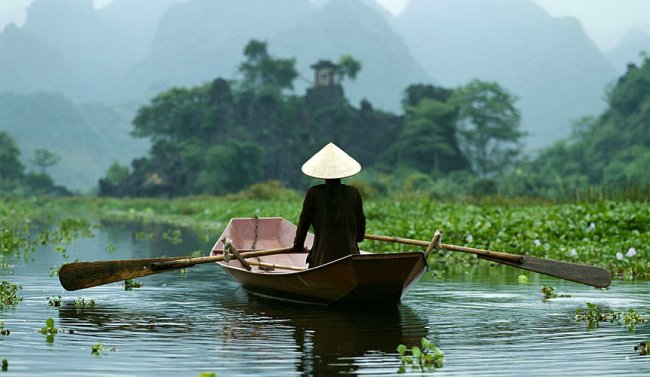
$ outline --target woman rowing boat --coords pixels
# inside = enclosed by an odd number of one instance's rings
[[[341,179],[355,175],[361,170],[360,164],[337,146],[331,142],[304,163],[301,169],[303,173],[314,178],[325,179],[325,183],[310,187],[305,196],[293,246],[295,251],[302,251],[304,247],[304,242],[311,225],[314,229],[314,242],[312,248],[307,257],[307,262],[310,268],[318,266],[351,254],[359,254],[358,242],[363,241],[366,223],[361,194],[357,188],[340,183]]]

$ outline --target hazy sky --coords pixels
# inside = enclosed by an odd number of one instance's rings
[[[641,30],[650,36],[650,0],[533,0],[548,11],[554,17],[570,16],[579,19],[587,33],[601,50],[606,51],[614,47],[627,32],[634,30]],[[25,15],[24,9],[34,0],[0,0],[0,29],[10,22],[22,25]],[[408,0],[374,0],[396,15],[403,10]],[[97,8],[109,3],[113,0],[94,0]]]

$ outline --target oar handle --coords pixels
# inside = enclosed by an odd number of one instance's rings
[[[224,260],[224,255],[216,255],[218,256],[195,257],[167,260],[151,263],[151,270],[160,271],[171,269],[187,268],[199,264],[218,262]],[[279,248],[255,251],[241,252],[240,255],[243,258],[257,257],[282,253],[293,251],[293,247],[288,247],[286,248]]]
[[[440,247],[447,250],[454,251],[464,252],[486,257],[511,261],[515,263],[523,263],[523,257],[519,255],[493,251],[473,248],[440,243]],[[364,239],[406,244],[426,247],[430,246],[430,242],[403,238],[390,236],[385,236],[366,234]]]

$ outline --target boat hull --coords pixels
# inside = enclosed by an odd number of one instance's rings
[[[378,303],[397,304],[426,270],[423,253],[419,252],[399,254],[369,254],[351,255],[318,267],[298,272],[274,273],[263,273],[250,271],[224,263],[218,263],[228,273],[243,287],[251,292],[284,300],[330,305],[338,304],[343,305]]]
[[[361,254],[350,255],[320,266],[308,269],[305,260],[308,253],[296,253],[292,252],[255,258],[255,262],[295,267],[303,271],[295,271],[278,268],[266,268],[254,266],[248,271],[237,259],[217,263],[244,288],[251,293],[278,299],[307,303],[327,305],[366,305],[370,303],[385,304],[397,304],[428,268],[423,252],[374,254],[361,251]],[[233,245],[241,247],[241,251],[248,251],[251,244],[268,248],[289,247],[295,234],[295,225],[282,218],[260,218],[258,219],[233,219],[213,248],[212,255],[222,254],[223,244],[221,240],[225,237],[231,240]],[[309,247],[314,240],[310,233],[306,242]]]

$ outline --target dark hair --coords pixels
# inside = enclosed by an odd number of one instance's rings
[[[326,201],[327,215],[331,224],[335,226],[339,224],[341,217],[342,194],[341,181],[340,179],[326,179]]]

